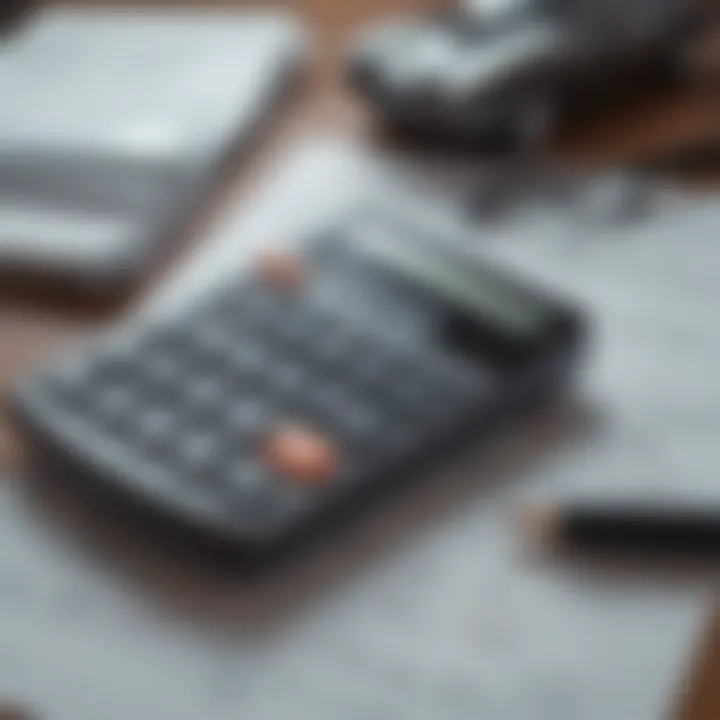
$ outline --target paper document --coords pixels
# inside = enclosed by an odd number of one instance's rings
[[[626,488],[671,496],[679,487],[720,493],[715,477],[720,458],[716,371],[720,360],[720,330],[717,325],[720,213],[714,203],[679,196],[619,238],[579,227],[560,234],[519,232],[490,243],[478,225],[465,240],[584,303],[595,320],[595,341],[578,393],[580,408],[528,426],[488,452],[398,502],[384,506],[285,573],[254,585],[193,570],[179,558],[169,562],[131,539],[118,547],[50,521],[10,485],[0,497],[0,696],[23,699],[47,720],[125,720],[130,717],[176,720],[657,720],[666,718],[710,610],[710,585],[584,569],[532,559],[523,548],[511,513],[525,497]],[[210,239],[139,314],[144,320],[194,301],[222,273],[238,273],[253,248],[310,231],[368,194],[368,180],[377,192],[387,167],[341,141],[319,141],[302,148],[237,215],[223,219]]]

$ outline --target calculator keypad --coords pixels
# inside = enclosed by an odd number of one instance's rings
[[[80,369],[57,374],[53,383],[55,399],[64,409],[81,418],[93,434],[109,437],[123,447],[129,459],[135,455],[175,477],[179,494],[188,483],[221,496],[238,529],[279,527],[307,513],[345,485],[371,481],[413,457],[469,419],[471,411],[480,407],[493,386],[481,365],[467,367],[431,348],[412,348],[341,316],[302,291],[289,292],[287,282],[277,288],[253,278],[180,321],[148,332],[131,342],[106,345]]]

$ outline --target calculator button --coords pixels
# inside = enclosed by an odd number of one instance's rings
[[[327,322],[314,339],[312,350],[312,359],[324,368],[341,369],[348,371],[360,359],[373,350],[368,345],[366,340],[352,330],[342,326],[339,322]]]
[[[341,330],[333,328],[327,328],[316,340],[314,345],[313,352],[314,359],[325,366],[332,365],[341,365],[348,357],[348,344],[346,334]]]
[[[378,341],[374,341],[366,346],[363,352],[359,352],[354,358],[350,370],[353,382],[364,391],[373,394],[384,394],[397,382],[398,378],[402,379],[408,372],[412,371],[412,365],[409,360],[395,350],[385,346]]]
[[[392,383],[388,384],[387,391],[393,402],[412,411],[422,410],[435,399],[437,387],[433,387],[432,381],[411,370],[397,375]]]
[[[247,398],[233,401],[225,414],[225,424],[229,432],[231,442],[252,441],[259,440],[266,435],[268,428],[272,425],[273,413],[268,405],[256,399]]]
[[[337,473],[340,465],[338,453],[332,441],[311,429],[300,424],[288,423],[277,427],[267,439],[264,454],[265,461],[280,476],[293,483],[306,486],[322,486],[328,484]]]
[[[236,499],[245,500],[256,497],[267,488],[269,481],[267,470],[252,459],[244,458],[236,462],[230,463],[223,475],[225,486]]]
[[[296,364],[286,362],[275,366],[272,370],[270,378],[274,390],[281,398],[287,395],[295,397],[299,394],[306,382],[307,378],[306,374],[303,368]]]
[[[164,410],[153,410],[146,413],[138,419],[137,424],[138,431],[145,444],[154,447],[167,441],[172,437],[176,422],[174,413]]]
[[[211,469],[218,454],[219,447],[217,441],[213,436],[204,434],[198,434],[188,437],[181,438],[177,447],[177,456],[182,469],[192,473],[203,472]]]
[[[233,339],[229,328],[223,323],[214,322],[210,321],[205,327],[199,329],[195,338],[195,343],[200,352],[209,357],[215,357],[224,355],[233,344]]]
[[[137,403],[137,399],[131,390],[126,386],[108,386],[99,391],[96,400],[96,407],[102,418],[112,424],[121,423],[128,419],[131,415]]]
[[[193,341],[192,333],[183,325],[175,324],[155,331],[142,339],[134,349],[135,360],[140,355],[145,358],[184,355],[192,347]]]
[[[267,366],[269,359],[267,351],[253,339],[245,338],[239,338],[233,348],[229,351],[227,360],[228,364],[233,371],[244,377],[261,375],[264,372]]]
[[[308,408],[313,414],[318,416],[322,421],[335,423],[345,411],[348,402],[347,387],[339,382],[317,382],[309,388],[309,393],[307,397]]]
[[[203,377],[189,381],[185,389],[185,397],[190,402],[194,409],[203,410],[212,409],[222,402],[225,394],[225,388],[222,382],[216,377]]]
[[[272,321],[272,326],[265,328],[269,336],[285,349],[296,352],[300,351],[304,352],[309,350],[325,332],[325,321],[315,309],[308,307],[307,303],[298,302],[276,314]]]
[[[467,398],[456,396],[447,386],[422,376],[409,376],[398,382],[393,389],[393,402],[400,413],[405,417],[414,418],[422,424],[429,418],[445,417],[459,411],[461,406],[465,404]]]
[[[351,440],[363,443],[371,440],[379,435],[383,430],[384,424],[379,414],[362,405],[353,403],[348,403],[344,409],[342,415],[338,418],[341,427]]]
[[[140,365],[136,359],[125,358],[118,356],[108,356],[100,358],[87,367],[88,374],[85,378],[91,377],[96,383],[122,381],[132,378],[137,375],[140,370]]]
[[[271,286],[284,291],[294,291],[303,285],[305,278],[305,272],[301,259],[293,253],[282,249],[268,249],[257,258],[256,265],[260,277]]]
[[[144,371],[146,377],[149,382],[162,386],[171,385],[182,376],[183,372],[182,364],[176,356],[164,355],[156,355],[158,356],[148,358]]]
[[[352,443],[365,444],[382,431],[383,425],[382,413],[377,409],[350,394],[343,384],[324,384],[313,388],[313,393],[309,401],[309,411],[313,416],[317,416],[322,424],[336,428],[341,435]]]

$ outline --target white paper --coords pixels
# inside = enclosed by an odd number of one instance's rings
[[[168,563],[134,540],[108,553],[106,543],[66,532],[8,486],[0,504],[0,695],[22,698],[49,720],[199,719],[288,720],[658,720],[668,714],[710,610],[710,583],[636,572],[622,573],[544,562],[529,556],[519,539],[514,516],[518,501],[533,495],[581,492],[597,483],[661,493],[673,485],[712,482],[710,468],[718,468],[716,368],[720,340],[717,329],[702,322],[720,300],[707,264],[719,258],[715,240],[720,220],[711,204],[675,208],[621,239],[594,234],[518,236],[482,249],[586,302],[598,325],[598,339],[578,393],[585,408],[535,422],[399,502],[387,504],[279,576],[253,584],[191,570],[180,558]],[[315,142],[299,151],[237,216],[226,217],[213,237],[148,305],[145,314],[172,312],[210,287],[219,272],[239,272],[251,250],[278,238],[290,241],[367,193],[366,181],[388,175],[382,164],[341,142]],[[669,385],[668,345],[676,367],[691,367],[690,388]],[[687,332],[700,359],[667,338],[678,331]],[[663,458],[674,454],[674,467],[647,452],[661,438]],[[683,464],[682,453],[689,447],[703,465]],[[688,432],[683,416],[697,414],[698,431]]]

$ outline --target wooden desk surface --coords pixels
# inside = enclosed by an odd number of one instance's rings
[[[355,135],[367,133],[369,123],[366,111],[354,100],[343,86],[341,68],[343,51],[356,28],[393,14],[416,10],[438,4],[428,0],[285,0],[274,4],[293,8],[304,17],[313,34],[314,46],[309,76],[302,91],[283,115],[260,140],[238,177],[239,191],[259,175],[270,153],[277,153],[294,138],[310,130],[326,129]],[[19,374],[48,354],[123,312],[123,307],[98,308],[89,303],[77,302],[40,287],[17,286],[1,289],[0,294],[0,392],[10,388]],[[720,118],[720,99],[712,100],[706,92],[694,91],[681,97],[659,98],[589,128],[562,143],[561,152],[609,160],[651,152],[717,125]],[[719,621],[708,635],[706,646],[699,649],[697,667],[688,682],[688,693],[677,716],[683,720],[715,720],[720,717],[720,625]],[[0,414],[0,471],[17,468],[19,445],[14,440],[11,426],[5,415]],[[122,4],[146,7],[152,5],[210,5],[199,0],[137,0]],[[110,0],[86,0],[74,4],[98,6],[117,4]],[[215,5],[252,6],[250,2],[226,0]],[[195,232],[200,234],[204,218],[199,218]],[[267,7],[269,3],[253,3]]]

